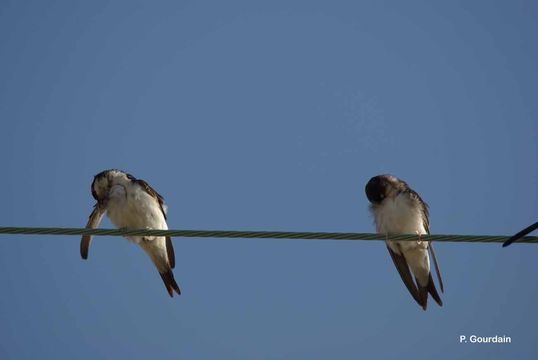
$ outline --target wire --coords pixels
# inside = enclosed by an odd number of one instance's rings
[[[518,240],[534,230],[538,229],[538,222],[535,223],[522,230],[508,239],[502,246],[504,247],[508,246],[514,242]]]
[[[25,235],[84,235],[107,236],[156,236],[189,237],[232,238],[260,238],[283,239],[326,240],[386,240],[386,234],[359,233],[313,232],[282,232],[260,231],[233,231],[211,230],[160,230],[138,229],[97,229],[75,228],[27,227],[0,227],[0,234]],[[421,241],[450,242],[489,243],[502,243],[511,237],[505,236],[479,235],[421,235]],[[393,234],[389,235],[389,240],[417,240],[417,234]],[[532,236],[528,236],[517,241],[521,243],[538,243],[538,237]]]

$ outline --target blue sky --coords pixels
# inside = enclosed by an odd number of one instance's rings
[[[407,181],[430,205],[432,234],[512,234],[538,219],[538,46],[538,6],[532,1],[419,2],[161,1],[5,1],[0,2],[0,151],[2,162],[2,226],[84,226],[93,204],[89,188],[94,174],[109,168],[121,168],[150,183],[167,199],[171,229],[199,229],[373,232],[373,227],[363,187],[371,176],[389,172]],[[459,358],[535,358],[538,284],[535,278],[538,247],[531,245],[462,244],[440,243],[436,246],[445,283],[444,307],[432,303],[424,313],[409,296],[382,242],[353,242],[175,238],[176,276],[184,294],[170,300],[157,273],[141,249],[118,237],[95,238],[88,262],[80,259],[78,237],[0,236],[0,354],[3,359],[68,358],[294,359]],[[459,335],[511,335],[510,345],[459,344]]]

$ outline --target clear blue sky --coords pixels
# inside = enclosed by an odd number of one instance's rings
[[[1,226],[84,226],[93,204],[89,186],[95,173],[108,168],[120,168],[150,182],[168,201],[170,228],[209,229],[374,232],[363,189],[370,176],[389,172],[406,180],[430,205],[432,234],[511,234],[538,219],[538,6],[532,1],[369,2],[217,1],[5,1],[0,2],[0,140],[2,205],[0,209]],[[441,243],[436,246],[446,286],[442,309],[431,303],[426,313],[415,304],[401,281],[382,242],[363,242],[203,239],[174,239],[177,264],[175,274],[184,294],[170,300],[159,277],[142,250],[118,237],[95,238],[88,262],[80,259],[78,237],[0,236],[0,241],[0,358],[5,359],[119,359],[374,359],[378,358],[457,359],[537,358],[538,245],[517,245],[504,249],[498,245]],[[464,345],[458,343],[459,335],[511,335],[511,345]]]

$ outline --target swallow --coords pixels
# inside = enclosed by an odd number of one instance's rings
[[[505,247],[522,238],[533,231],[537,229],[538,229],[538,222],[535,223],[522,230],[513,236],[505,242],[504,242],[502,246]]]
[[[428,206],[422,199],[419,194],[410,188],[407,183],[392,175],[379,175],[370,179],[365,188],[366,195],[370,203],[369,208],[374,218],[377,232],[387,236],[386,244],[388,251],[401,278],[408,290],[417,303],[426,311],[429,293],[439,306],[443,304],[431,275],[429,251],[433,260],[437,273],[437,277],[441,291],[445,292],[433,246],[430,242],[421,240],[420,235],[429,234],[429,213]],[[419,239],[411,241],[392,241],[387,238],[392,234],[417,234]]]
[[[146,182],[122,171],[113,169],[102,171],[94,177],[91,187],[92,196],[97,201],[85,227],[93,229],[98,227],[105,213],[116,227],[121,228],[167,230],[167,207],[162,196],[158,193]],[[180,289],[174,278],[172,270],[175,266],[175,256],[172,242],[170,237],[149,236],[128,236],[127,239],[141,246],[156,267],[170,296],[173,297],[174,290],[180,296]],[[87,259],[92,236],[83,234],[80,245],[80,251],[82,259]]]

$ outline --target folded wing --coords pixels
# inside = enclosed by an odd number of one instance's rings
[[[93,229],[97,228],[100,224],[105,212],[97,203],[89,217],[88,224],[87,222],[86,228]],[[88,254],[89,248],[91,244],[92,236],[90,235],[83,235],[81,239],[80,248],[81,257],[84,259],[88,259]]]

